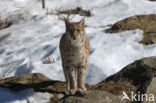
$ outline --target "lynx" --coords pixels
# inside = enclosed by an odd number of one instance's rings
[[[66,31],[61,38],[59,48],[60,46],[60,51],[62,60],[62,64],[65,77],[67,85],[67,89],[66,93],[70,95],[73,95],[77,93],[83,93],[86,91],[85,82],[84,84],[86,70],[87,64],[87,59],[90,53],[90,45],[88,40],[86,36],[85,29],[85,20],[83,19],[79,22],[69,22],[69,20],[64,20],[65,22],[66,27]]]

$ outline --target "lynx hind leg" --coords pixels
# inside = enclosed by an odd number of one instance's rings
[[[77,83],[78,88],[78,92],[81,93],[85,92],[86,91],[85,82],[86,66],[87,65],[83,66],[79,66],[77,70],[77,81],[78,85]]]

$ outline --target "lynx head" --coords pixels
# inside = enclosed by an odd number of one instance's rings
[[[66,28],[66,33],[68,33],[68,35],[70,38],[70,39],[74,40],[78,40],[85,37],[85,23],[84,25],[85,20],[83,19],[79,22],[70,22],[67,20],[65,20]]]

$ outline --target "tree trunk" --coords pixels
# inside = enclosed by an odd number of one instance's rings
[[[45,6],[45,0],[42,0],[42,7],[44,10]]]

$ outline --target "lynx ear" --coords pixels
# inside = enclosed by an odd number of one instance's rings
[[[79,22],[80,25],[84,27],[85,25],[85,19],[84,18],[80,20],[82,21]]]
[[[64,21],[67,29],[70,27],[70,23],[68,19],[65,19]]]

